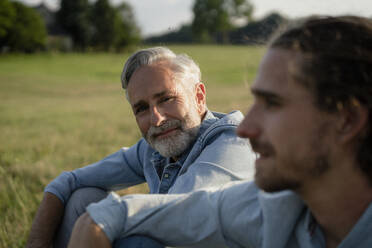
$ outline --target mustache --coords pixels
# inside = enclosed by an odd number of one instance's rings
[[[178,128],[182,129],[182,122],[179,120],[169,120],[165,122],[162,125],[157,127],[151,126],[148,131],[146,135],[146,137],[151,138],[155,138],[160,134],[170,129]]]
[[[255,139],[249,139],[249,141],[254,152],[257,153],[258,153],[264,156],[270,155],[274,155],[275,154],[275,150],[273,146],[273,145],[269,144],[271,143],[259,141]]]

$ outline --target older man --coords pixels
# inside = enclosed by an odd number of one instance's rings
[[[372,247],[372,101],[372,20],[363,18],[347,16],[311,19],[286,31],[273,41],[260,66],[258,76],[251,88],[255,100],[237,131],[241,137],[249,138],[253,148],[259,155],[256,164],[255,182],[239,182],[215,191],[211,190],[198,191],[188,195],[158,196],[134,196],[120,199],[112,195],[99,203],[90,205],[87,213],[78,221],[71,240],[71,247],[88,247],[90,242],[102,242],[102,247],[108,246],[114,237],[135,234],[147,234],[168,245],[200,247],[221,247],[308,248],[312,247],[367,248]],[[99,213],[102,208],[122,216],[115,222],[109,222]]]
[[[129,58],[124,67],[122,74],[122,84],[143,137],[138,143],[128,149],[122,149],[98,162],[71,172],[64,172],[46,187],[45,195],[34,221],[27,247],[45,247],[50,245],[58,228],[59,230],[54,243],[54,247],[66,247],[74,223],[89,203],[97,201],[105,197],[107,191],[123,188],[147,181],[151,193],[165,194],[190,192],[203,187],[221,185],[231,181],[249,178],[253,169],[244,166],[248,163],[253,165],[254,157],[247,142],[235,136],[235,129],[243,118],[242,114],[238,111],[227,114],[216,113],[208,110],[206,104],[206,91],[201,79],[200,69],[188,56],[175,54],[167,48],[157,47],[138,51]],[[133,237],[118,241],[118,246],[147,247],[159,245],[154,241],[141,237]],[[121,218],[105,211],[106,218]]]

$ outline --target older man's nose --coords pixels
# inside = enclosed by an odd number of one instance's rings
[[[162,124],[166,119],[166,118],[163,114],[161,110],[160,110],[156,107],[152,107],[151,110],[151,125],[154,126],[158,126],[162,125]]]

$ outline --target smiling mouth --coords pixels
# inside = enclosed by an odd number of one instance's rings
[[[178,126],[177,128],[172,128],[160,133],[154,134],[154,138],[163,138],[168,136],[179,130]]]

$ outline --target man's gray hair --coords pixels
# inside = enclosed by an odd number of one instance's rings
[[[127,89],[130,79],[135,71],[142,66],[147,65],[151,65],[161,61],[165,61],[170,63],[170,68],[174,73],[175,80],[184,83],[184,86],[190,88],[201,81],[201,74],[199,66],[188,56],[184,54],[176,54],[169,49],[164,47],[154,47],[152,48],[142,49],[131,55],[125,64],[121,75],[122,88]]]

